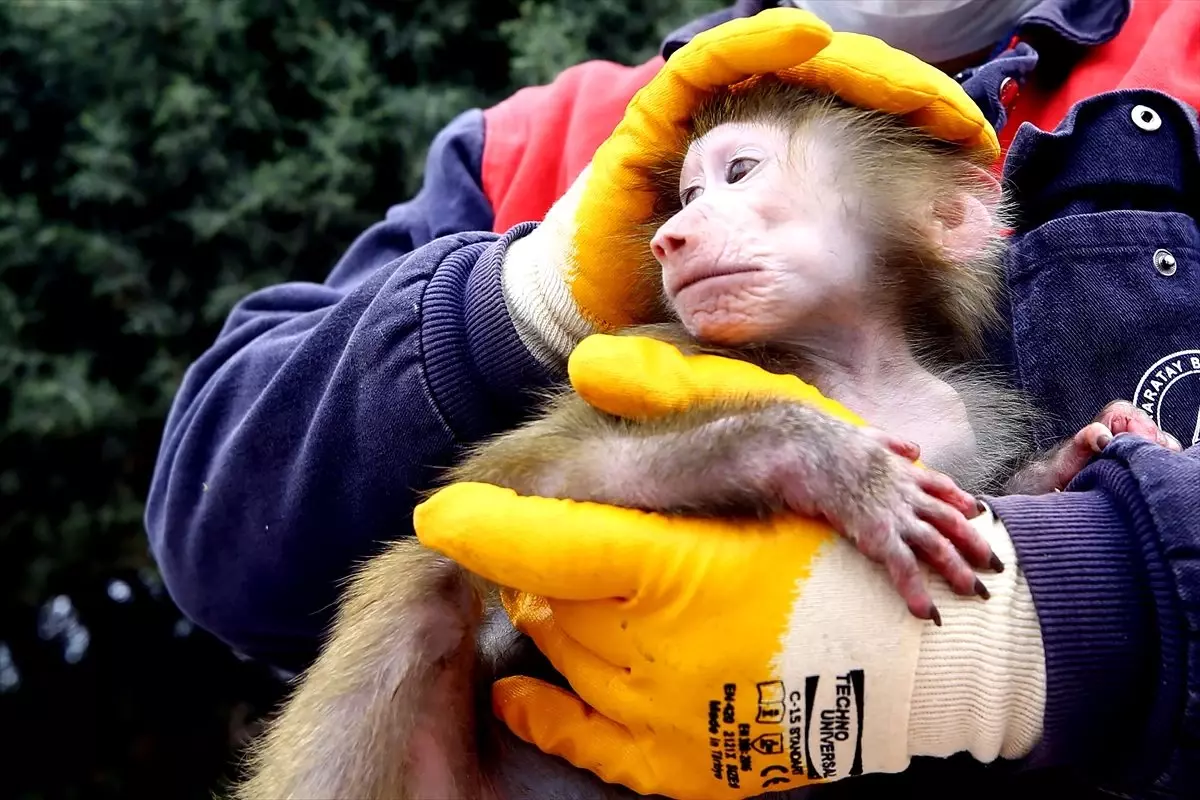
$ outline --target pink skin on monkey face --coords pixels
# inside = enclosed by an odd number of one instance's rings
[[[651,250],[661,266],[664,291],[688,331],[700,340],[728,346],[787,340],[797,334],[852,325],[862,318],[875,260],[873,235],[880,223],[870,207],[876,193],[856,179],[854,167],[839,144],[838,132],[815,125],[798,133],[764,123],[725,123],[691,144],[682,166],[679,190],[683,208],[659,228],[651,242]],[[969,258],[995,226],[994,212],[973,195],[961,192],[930,198],[923,226],[931,240],[958,258]],[[994,178],[978,169],[979,179],[999,190]]]
[[[718,127],[693,144],[686,156],[680,178],[680,194],[684,207],[658,230],[650,245],[662,268],[664,290],[688,330],[702,340],[733,346],[783,338],[796,321],[830,317],[861,300],[869,255],[855,215],[856,201],[842,192],[838,167],[839,153],[816,137],[794,137],[783,129],[759,124],[729,123]]]

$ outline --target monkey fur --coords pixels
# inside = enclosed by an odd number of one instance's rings
[[[1052,490],[1045,468],[1029,472],[1032,411],[1019,395],[971,364],[988,329],[998,322],[1004,206],[988,196],[971,158],[885,114],[864,110],[802,88],[764,80],[716,96],[694,116],[692,144],[732,123],[783,130],[792,142],[808,133],[841,160],[847,186],[813,200],[814,215],[841,201],[845,215],[861,221],[872,252],[870,313],[896,320],[892,329],[915,365],[899,386],[857,412],[890,431],[886,411],[908,398],[907,416],[959,431],[971,447],[921,448],[932,485],[917,486],[904,436],[870,435],[798,403],[785,401],[727,402],[656,422],[630,422],[596,411],[570,391],[555,396],[526,424],[474,448],[445,481],[477,481],[508,487],[522,494],[588,500],[682,514],[768,514],[785,507],[825,516],[841,531],[909,527],[928,558],[960,593],[983,593],[969,565],[998,567],[987,548],[955,550],[974,492],[996,492],[1022,474],[1024,492]],[[411,539],[394,542],[353,575],[324,649],[249,753],[247,779],[233,789],[237,800],[293,798],[614,800],[635,795],[519,741],[491,714],[490,685],[498,678],[518,673],[565,685],[532,643],[516,632],[497,603],[494,588]],[[843,382],[823,382],[823,360],[800,340],[702,342],[684,319],[664,296],[661,324],[624,332],[671,341],[686,352],[704,351],[748,360],[775,372],[795,373],[842,403]],[[954,191],[983,199],[994,221],[967,258],[954,256],[934,241],[918,209],[945,202],[940,212],[955,225]],[[648,242],[686,207],[679,194],[686,153],[662,153],[658,216],[637,234]],[[644,280],[662,281],[665,249],[656,247],[639,270]],[[870,557],[896,562],[893,535]],[[818,152],[792,148],[788,158],[817,163]],[[939,397],[956,411],[937,418]],[[811,488],[789,497],[796,484]],[[888,569],[902,587],[905,575]],[[917,569],[910,553],[904,569]]]

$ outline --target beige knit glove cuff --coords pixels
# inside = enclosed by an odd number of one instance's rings
[[[971,522],[986,534],[995,552],[1007,567],[1003,573],[981,576],[992,596],[987,600],[956,597],[943,582],[931,581],[931,594],[942,615],[943,626],[925,626],[921,639],[910,710],[908,737],[909,755],[944,757],[966,750],[978,761],[989,762],[997,758],[1014,759],[1027,755],[1040,740],[1045,703],[1046,679],[1041,631],[1029,587],[1017,564],[1016,554],[1002,522],[988,510]]]

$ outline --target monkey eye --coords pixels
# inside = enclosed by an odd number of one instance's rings
[[[680,195],[680,202],[685,206],[698,197],[702,190],[700,186],[689,186]]]
[[[726,179],[728,183],[736,183],[746,176],[759,162],[753,158],[745,157],[733,159],[727,166],[726,171]]]

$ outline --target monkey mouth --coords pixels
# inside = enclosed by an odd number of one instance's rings
[[[724,267],[715,267],[709,266],[700,268],[684,269],[678,273],[668,278],[666,289],[671,296],[676,296],[684,290],[711,279],[728,277],[753,272],[760,271],[757,267],[742,265]]]

